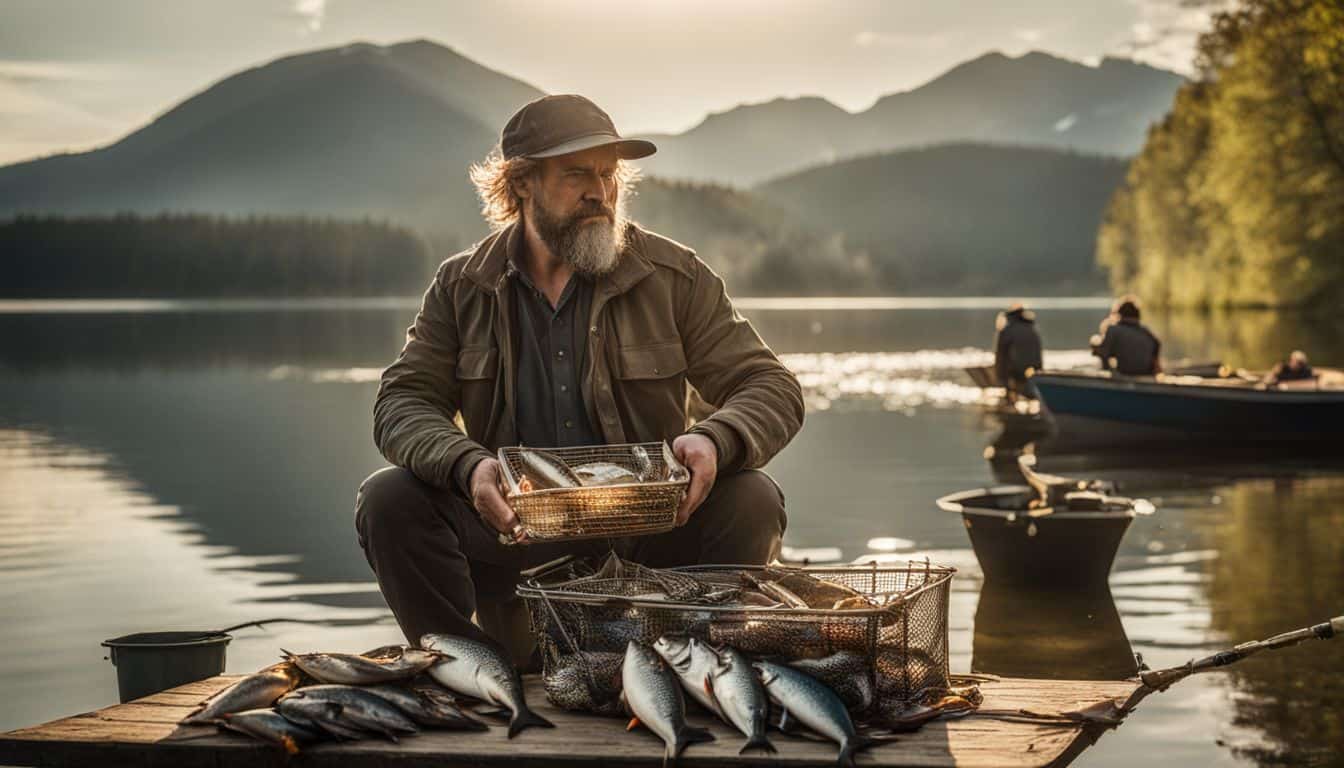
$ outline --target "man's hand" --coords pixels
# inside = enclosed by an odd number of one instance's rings
[[[718,458],[717,448],[711,439],[701,434],[683,434],[675,439],[672,444],[672,451],[676,458],[689,470],[690,478],[688,489],[678,508],[675,523],[678,526],[684,525],[708,495],[716,479]]]
[[[480,461],[471,472],[470,491],[472,504],[485,521],[497,531],[513,539],[515,543],[521,543],[527,536],[520,530],[514,534],[515,526],[519,526],[519,521],[515,513],[506,502],[500,490],[500,466],[498,460],[489,457]]]

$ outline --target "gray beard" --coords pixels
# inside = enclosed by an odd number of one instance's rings
[[[578,273],[592,277],[607,274],[617,266],[624,248],[627,225],[623,201],[617,201],[614,220],[607,222],[587,223],[577,216],[563,219],[552,217],[534,197],[528,211],[538,235],[551,251],[566,262]]]

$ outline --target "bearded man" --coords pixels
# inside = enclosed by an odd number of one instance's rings
[[[609,550],[655,568],[700,563],[764,564],[776,557],[785,524],[783,493],[760,469],[799,431],[805,414],[799,383],[730,304],[722,280],[689,249],[627,221],[624,205],[636,175],[627,161],[653,154],[653,143],[620,137],[607,114],[582,96],[547,96],[522,107],[504,127],[499,148],[471,173],[494,234],[440,266],[398,358],[383,374],[374,409],[374,440],[391,465],[365,480],[356,498],[356,527],[361,545],[400,627],[413,644],[427,631],[499,640],[520,663],[532,649],[524,610],[513,592],[521,570],[567,554],[596,555]],[[571,446],[666,441],[691,475],[671,532],[638,538],[528,544],[517,518],[500,493],[499,446]],[[697,422],[688,417],[687,403],[692,387],[715,411]]]

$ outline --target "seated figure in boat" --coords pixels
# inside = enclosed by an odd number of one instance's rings
[[[1132,296],[1126,296],[1117,300],[1110,315],[1102,322],[1098,334],[1093,336],[1091,343],[1092,353],[1100,359],[1103,369],[1126,375],[1155,375],[1161,371],[1160,356],[1161,340],[1139,321],[1141,314],[1137,299]]]
[[[761,469],[802,427],[804,403],[799,382],[732,306],[721,279],[690,249],[628,221],[623,210],[636,176],[628,161],[654,154],[653,143],[620,137],[607,114],[581,95],[547,96],[524,106],[503,129],[500,147],[470,172],[494,233],[439,266],[398,359],[383,373],[373,412],[374,441],[390,465],[363,482],[355,500],[357,536],[385,598],[407,639],[414,645],[424,633],[444,633],[500,642],[517,662],[526,663],[533,647],[524,604],[513,594],[521,572],[564,555],[603,555],[611,548],[624,558],[655,567],[711,563],[765,564],[777,556],[785,524],[784,500],[778,486]],[[575,446],[666,441],[691,476],[672,531],[643,537],[526,543],[527,532],[502,494],[498,449],[508,446]],[[715,411],[699,420],[686,410],[691,390]]]
[[[1309,362],[1307,355],[1301,350],[1293,350],[1286,361],[1282,361],[1275,365],[1270,373],[1268,383],[1273,384],[1288,381],[1295,381],[1310,380],[1316,376]]]
[[[1029,377],[1042,368],[1042,341],[1036,327],[1034,314],[1021,303],[1015,303],[996,317],[996,334],[994,342],[995,370],[998,381],[1006,389],[1008,402],[1014,402],[1019,396],[1036,397],[1036,393]]]

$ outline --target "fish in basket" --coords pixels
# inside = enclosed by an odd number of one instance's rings
[[[525,601],[541,648],[548,695],[557,706],[603,714],[618,714],[619,670],[623,652],[631,641],[657,648],[694,639],[722,653],[731,648],[750,659],[784,663],[822,679],[835,690],[858,721],[882,723],[905,714],[931,691],[948,691],[948,598],[954,569],[919,562],[901,566],[872,564],[819,568],[711,565],[656,570],[612,556],[598,568],[579,558],[565,558],[529,571],[516,591]]]
[[[518,517],[529,541],[570,540],[653,534],[668,531],[674,527],[676,510],[689,484],[689,471],[676,459],[667,443],[630,444],[553,448],[504,447],[498,451],[505,499]]]

